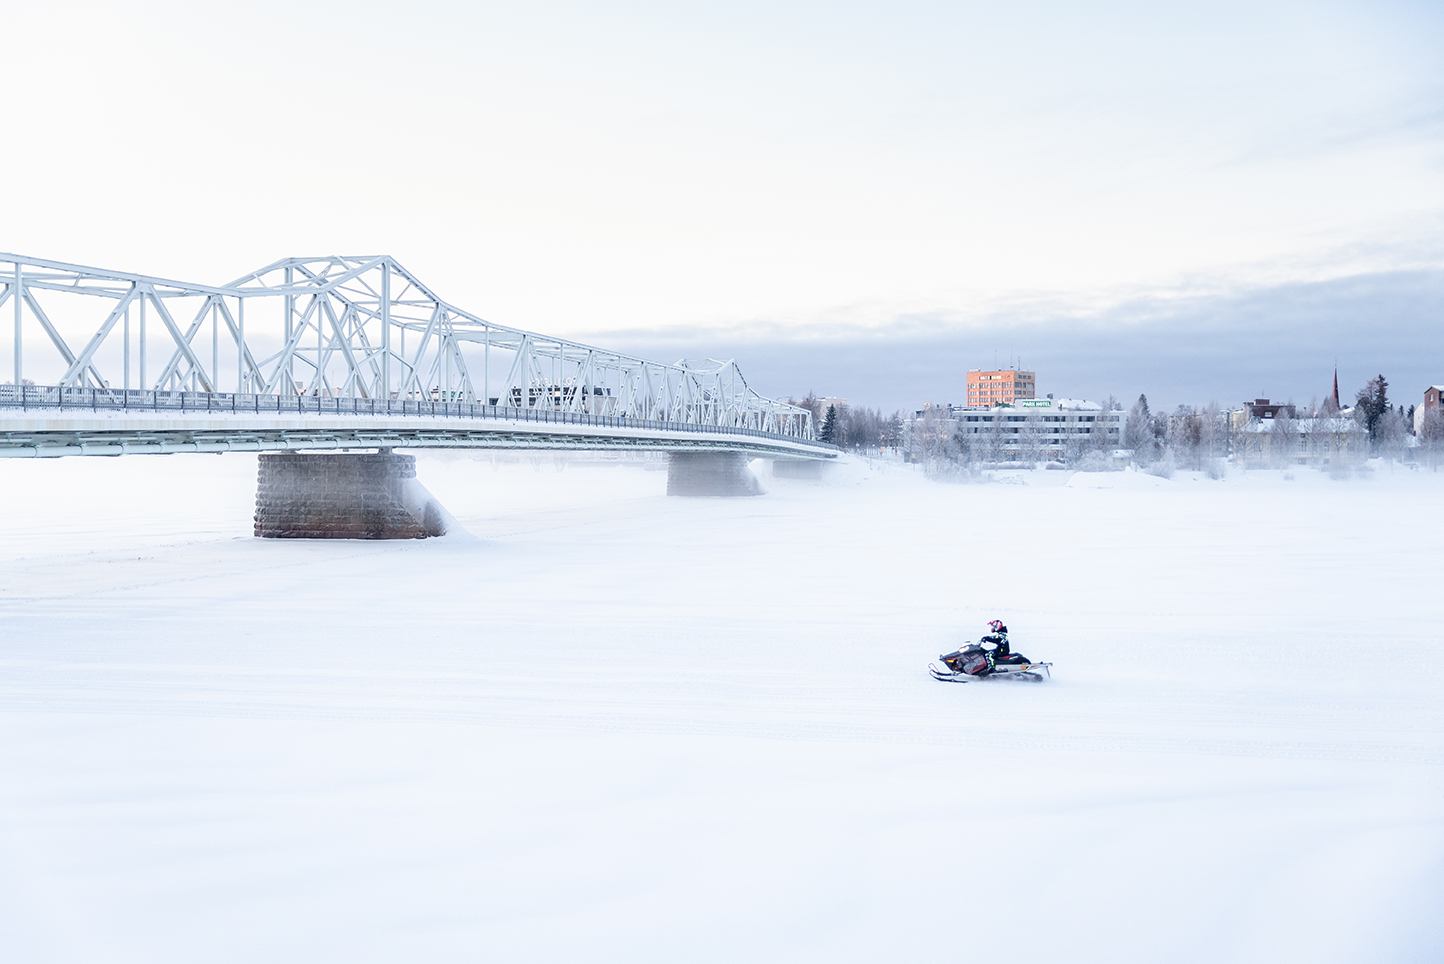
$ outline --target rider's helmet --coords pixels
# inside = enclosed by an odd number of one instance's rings
[[[990,629],[994,634],[1001,633],[1005,628],[1004,624],[1001,620],[995,619],[988,623]]]

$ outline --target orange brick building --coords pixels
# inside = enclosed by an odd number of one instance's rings
[[[971,370],[967,374],[967,407],[991,407],[1001,404],[1014,404],[1016,400],[1035,398],[1036,385],[1034,372],[1009,369],[992,371]]]

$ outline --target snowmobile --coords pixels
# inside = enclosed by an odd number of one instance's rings
[[[939,655],[944,667],[940,669],[937,664],[929,663],[929,671],[934,678],[941,681],[964,683],[984,679],[1008,680],[1038,682],[1050,677],[1051,662],[1033,662],[1020,654],[992,655],[978,643],[969,642],[959,649],[951,653]]]

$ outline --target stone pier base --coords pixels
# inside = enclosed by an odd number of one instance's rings
[[[779,459],[772,461],[772,475],[776,478],[803,479],[817,480],[822,478],[827,464],[819,460],[789,460]]]
[[[749,457],[738,452],[674,452],[669,457],[667,495],[673,496],[754,496],[763,494],[760,483],[748,467]]]
[[[265,538],[416,539],[444,535],[453,520],[415,478],[415,456],[393,454],[384,449],[380,454],[260,454],[254,535]]]

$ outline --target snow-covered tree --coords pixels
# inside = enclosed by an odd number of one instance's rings
[[[1410,434],[1410,426],[1406,419],[1403,409],[1390,406],[1376,419],[1371,449],[1375,455],[1396,459],[1402,456],[1406,439]]]
[[[1375,440],[1380,418],[1389,410],[1387,394],[1388,383],[1383,375],[1379,374],[1368,382],[1365,387],[1358,392],[1356,397],[1355,416],[1365,426],[1371,442]]]
[[[1123,446],[1134,451],[1134,458],[1141,463],[1147,463],[1155,457],[1153,424],[1146,395],[1140,394],[1139,398],[1130,410],[1125,426]]]
[[[1201,438],[1201,445],[1203,457],[1210,461],[1222,457],[1226,436],[1226,428],[1223,422],[1224,416],[1217,401],[1211,399],[1202,411]]]

